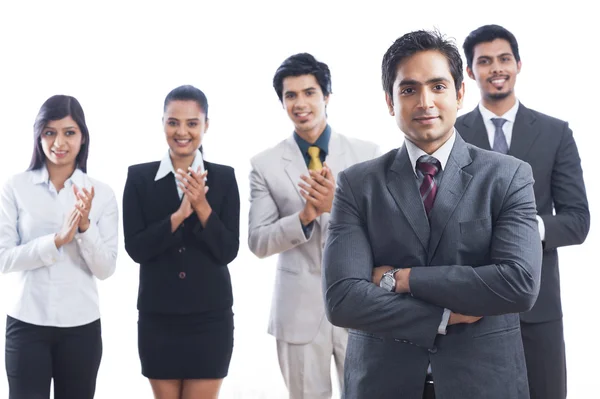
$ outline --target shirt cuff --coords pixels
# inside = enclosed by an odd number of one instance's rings
[[[57,262],[61,258],[62,254],[62,249],[57,249],[54,239],[55,235],[53,234],[49,234],[39,238],[39,242],[38,251],[39,256],[45,266],[49,266]]]
[[[82,233],[78,232],[75,235],[75,240],[81,250],[88,252],[88,249],[96,242],[99,237],[99,228],[93,223],[91,223],[86,231]]]
[[[449,322],[449,319],[451,312],[449,309],[445,308],[443,313],[441,322],[438,328],[438,334],[442,335],[446,335],[448,322]]]
[[[538,222],[538,226],[540,237],[541,237],[541,241],[545,241],[545,226],[542,218],[538,215],[536,215],[536,218]]]
[[[301,224],[302,225],[302,229],[306,238],[310,238],[314,225],[314,220],[307,225],[305,226]]]

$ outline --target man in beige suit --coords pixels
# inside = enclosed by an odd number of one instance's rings
[[[252,158],[250,179],[251,189],[251,202],[249,218],[249,247],[254,254],[261,258],[278,254],[277,271],[268,332],[276,337],[280,367],[291,399],[311,399],[330,398],[332,394],[330,369],[332,355],[335,361],[340,387],[343,379],[343,368],[347,339],[347,330],[331,325],[324,315],[324,305],[321,284],[321,267],[322,255],[335,187],[335,175],[349,166],[379,156],[379,149],[375,144],[346,137],[333,131],[327,123],[326,109],[331,91],[331,81],[329,69],[326,64],[319,62],[309,53],[295,54],[285,60],[275,74],[273,84],[278,96],[294,125],[294,133],[274,147],[266,150]]]

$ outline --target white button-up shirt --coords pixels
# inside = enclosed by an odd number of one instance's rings
[[[179,182],[175,176],[176,172],[173,166],[169,150],[160,162],[159,167],[155,176],[155,181],[162,179],[170,173],[172,173],[175,180],[176,185],[180,200],[183,196],[183,192],[179,186]],[[205,172],[203,157],[202,153],[198,150],[191,165],[190,166],[193,171],[197,172],[200,167],[199,175]],[[185,173],[189,172],[186,169]],[[205,181],[207,180],[205,177]]]
[[[2,190],[0,201],[0,272],[5,273],[15,293],[8,298],[4,298],[8,303],[7,313],[13,318],[36,325],[62,327],[80,326],[95,321],[100,317],[98,293],[94,277],[104,280],[115,272],[118,243],[118,210],[115,195],[109,186],[91,178],[77,168],[73,174],[65,183],[64,188],[58,192],[50,181],[47,169],[43,168],[18,174],[7,181]],[[91,226],[83,233],[77,232],[73,240],[59,249],[55,247],[54,236],[62,227],[65,219],[77,202],[72,188],[73,182],[80,189],[94,187],[95,192],[89,217]]]

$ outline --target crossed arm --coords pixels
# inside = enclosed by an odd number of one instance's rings
[[[495,223],[491,249],[491,264],[477,267],[458,265],[415,267],[411,268],[409,284],[411,293],[388,293],[371,282],[374,266],[371,247],[352,188],[344,173],[340,174],[330,224],[330,230],[323,261],[325,298],[328,317],[334,325],[380,333],[390,333],[426,347],[432,346],[444,308],[467,315],[484,316],[524,311],[532,307],[538,294],[541,266],[541,245],[535,217],[535,204],[530,166],[522,164],[517,170],[507,191],[499,217]]]

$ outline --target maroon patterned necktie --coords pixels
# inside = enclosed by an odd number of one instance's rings
[[[418,158],[416,166],[417,170],[421,172],[423,176],[423,181],[420,187],[420,194],[428,217],[429,215],[434,203],[438,187],[434,178],[441,169],[441,164],[436,158],[428,155],[424,155]]]

